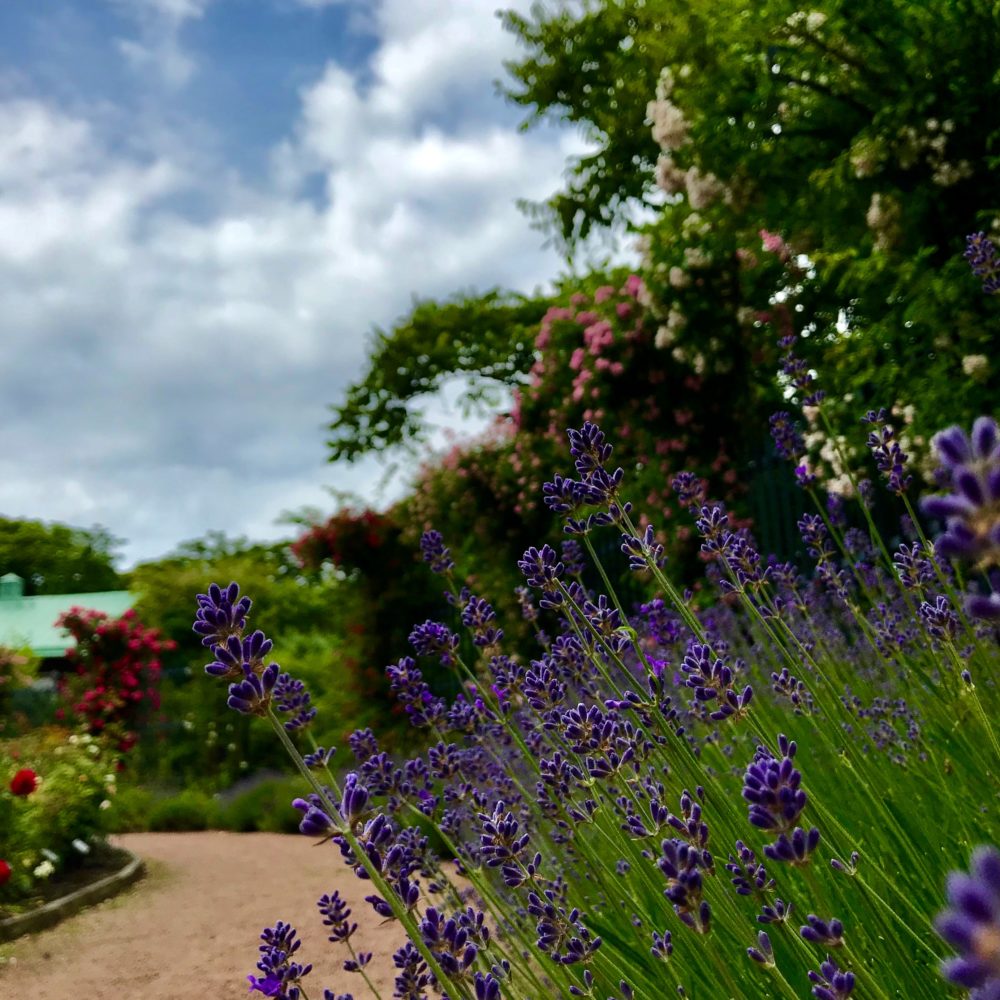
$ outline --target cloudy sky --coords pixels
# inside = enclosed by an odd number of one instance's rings
[[[216,529],[261,539],[288,533],[274,521],[284,510],[333,504],[325,486],[377,497],[378,466],[336,467],[326,464],[323,427],[331,404],[363,367],[368,330],[404,314],[413,297],[500,284],[529,291],[555,275],[560,263],[514,206],[515,198],[541,199],[557,187],[568,157],[581,149],[578,136],[550,128],[518,133],[520,112],[495,95],[494,81],[516,48],[494,17],[495,0],[2,0],[0,18],[0,514],[105,526],[124,539],[123,564],[163,554],[177,543]]]

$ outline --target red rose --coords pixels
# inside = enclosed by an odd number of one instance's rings
[[[10,879],[12,873],[9,864],[4,860],[0,859],[0,887]]]
[[[10,783],[10,791],[17,796],[27,796],[34,792],[37,787],[38,782],[36,773],[30,769],[21,769],[15,774]]]

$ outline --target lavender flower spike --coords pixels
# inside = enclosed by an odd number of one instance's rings
[[[955,425],[935,435],[933,442],[952,490],[950,494],[927,497],[922,500],[922,510],[931,516],[945,518],[947,530],[937,541],[937,551],[942,556],[967,560],[983,568],[1000,560],[1000,431],[992,418],[980,417],[974,422],[971,436]]]
[[[964,255],[976,277],[982,279],[984,294],[994,294],[1000,291],[1000,255],[992,241],[982,231],[967,236],[967,246]]]
[[[973,853],[969,873],[954,872],[948,877],[947,892],[950,907],[937,916],[935,923],[938,933],[961,953],[956,957],[945,961],[941,966],[942,975],[951,982],[967,989],[976,989],[975,1000],[998,1000],[1000,996],[1000,851],[991,846],[981,846]]]

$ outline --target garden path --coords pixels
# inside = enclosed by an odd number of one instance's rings
[[[329,945],[314,901],[337,888],[349,903],[359,927],[355,946],[376,953],[369,970],[383,997],[391,996],[394,973],[389,955],[403,942],[397,927],[383,923],[363,900],[372,889],[343,865],[338,850],[331,845],[316,846],[305,837],[262,833],[240,834],[216,831],[199,833],[146,833],[122,835],[114,840],[147,861],[147,876],[121,895],[77,915],[50,930],[1,946],[8,961],[0,967],[0,1000],[245,1000],[248,996],[247,974],[255,971],[259,930],[279,919],[293,923],[304,942],[298,956],[315,967],[305,981],[311,1000],[321,999],[324,987],[353,994],[356,1000],[375,1000],[358,975],[342,972],[341,962],[348,955],[344,944]]]

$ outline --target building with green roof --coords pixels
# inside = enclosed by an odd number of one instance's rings
[[[43,659],[60,659],[75,641],[55,624],[60,616],[75,606],[103,612],[112,618],[118,618],[134,605],[136,597],[127,591],[110,591],[76,594],[24,596],[24,580],[13,572],[0,576],[0,646],[21,650],[29,649],[33,655]]]

